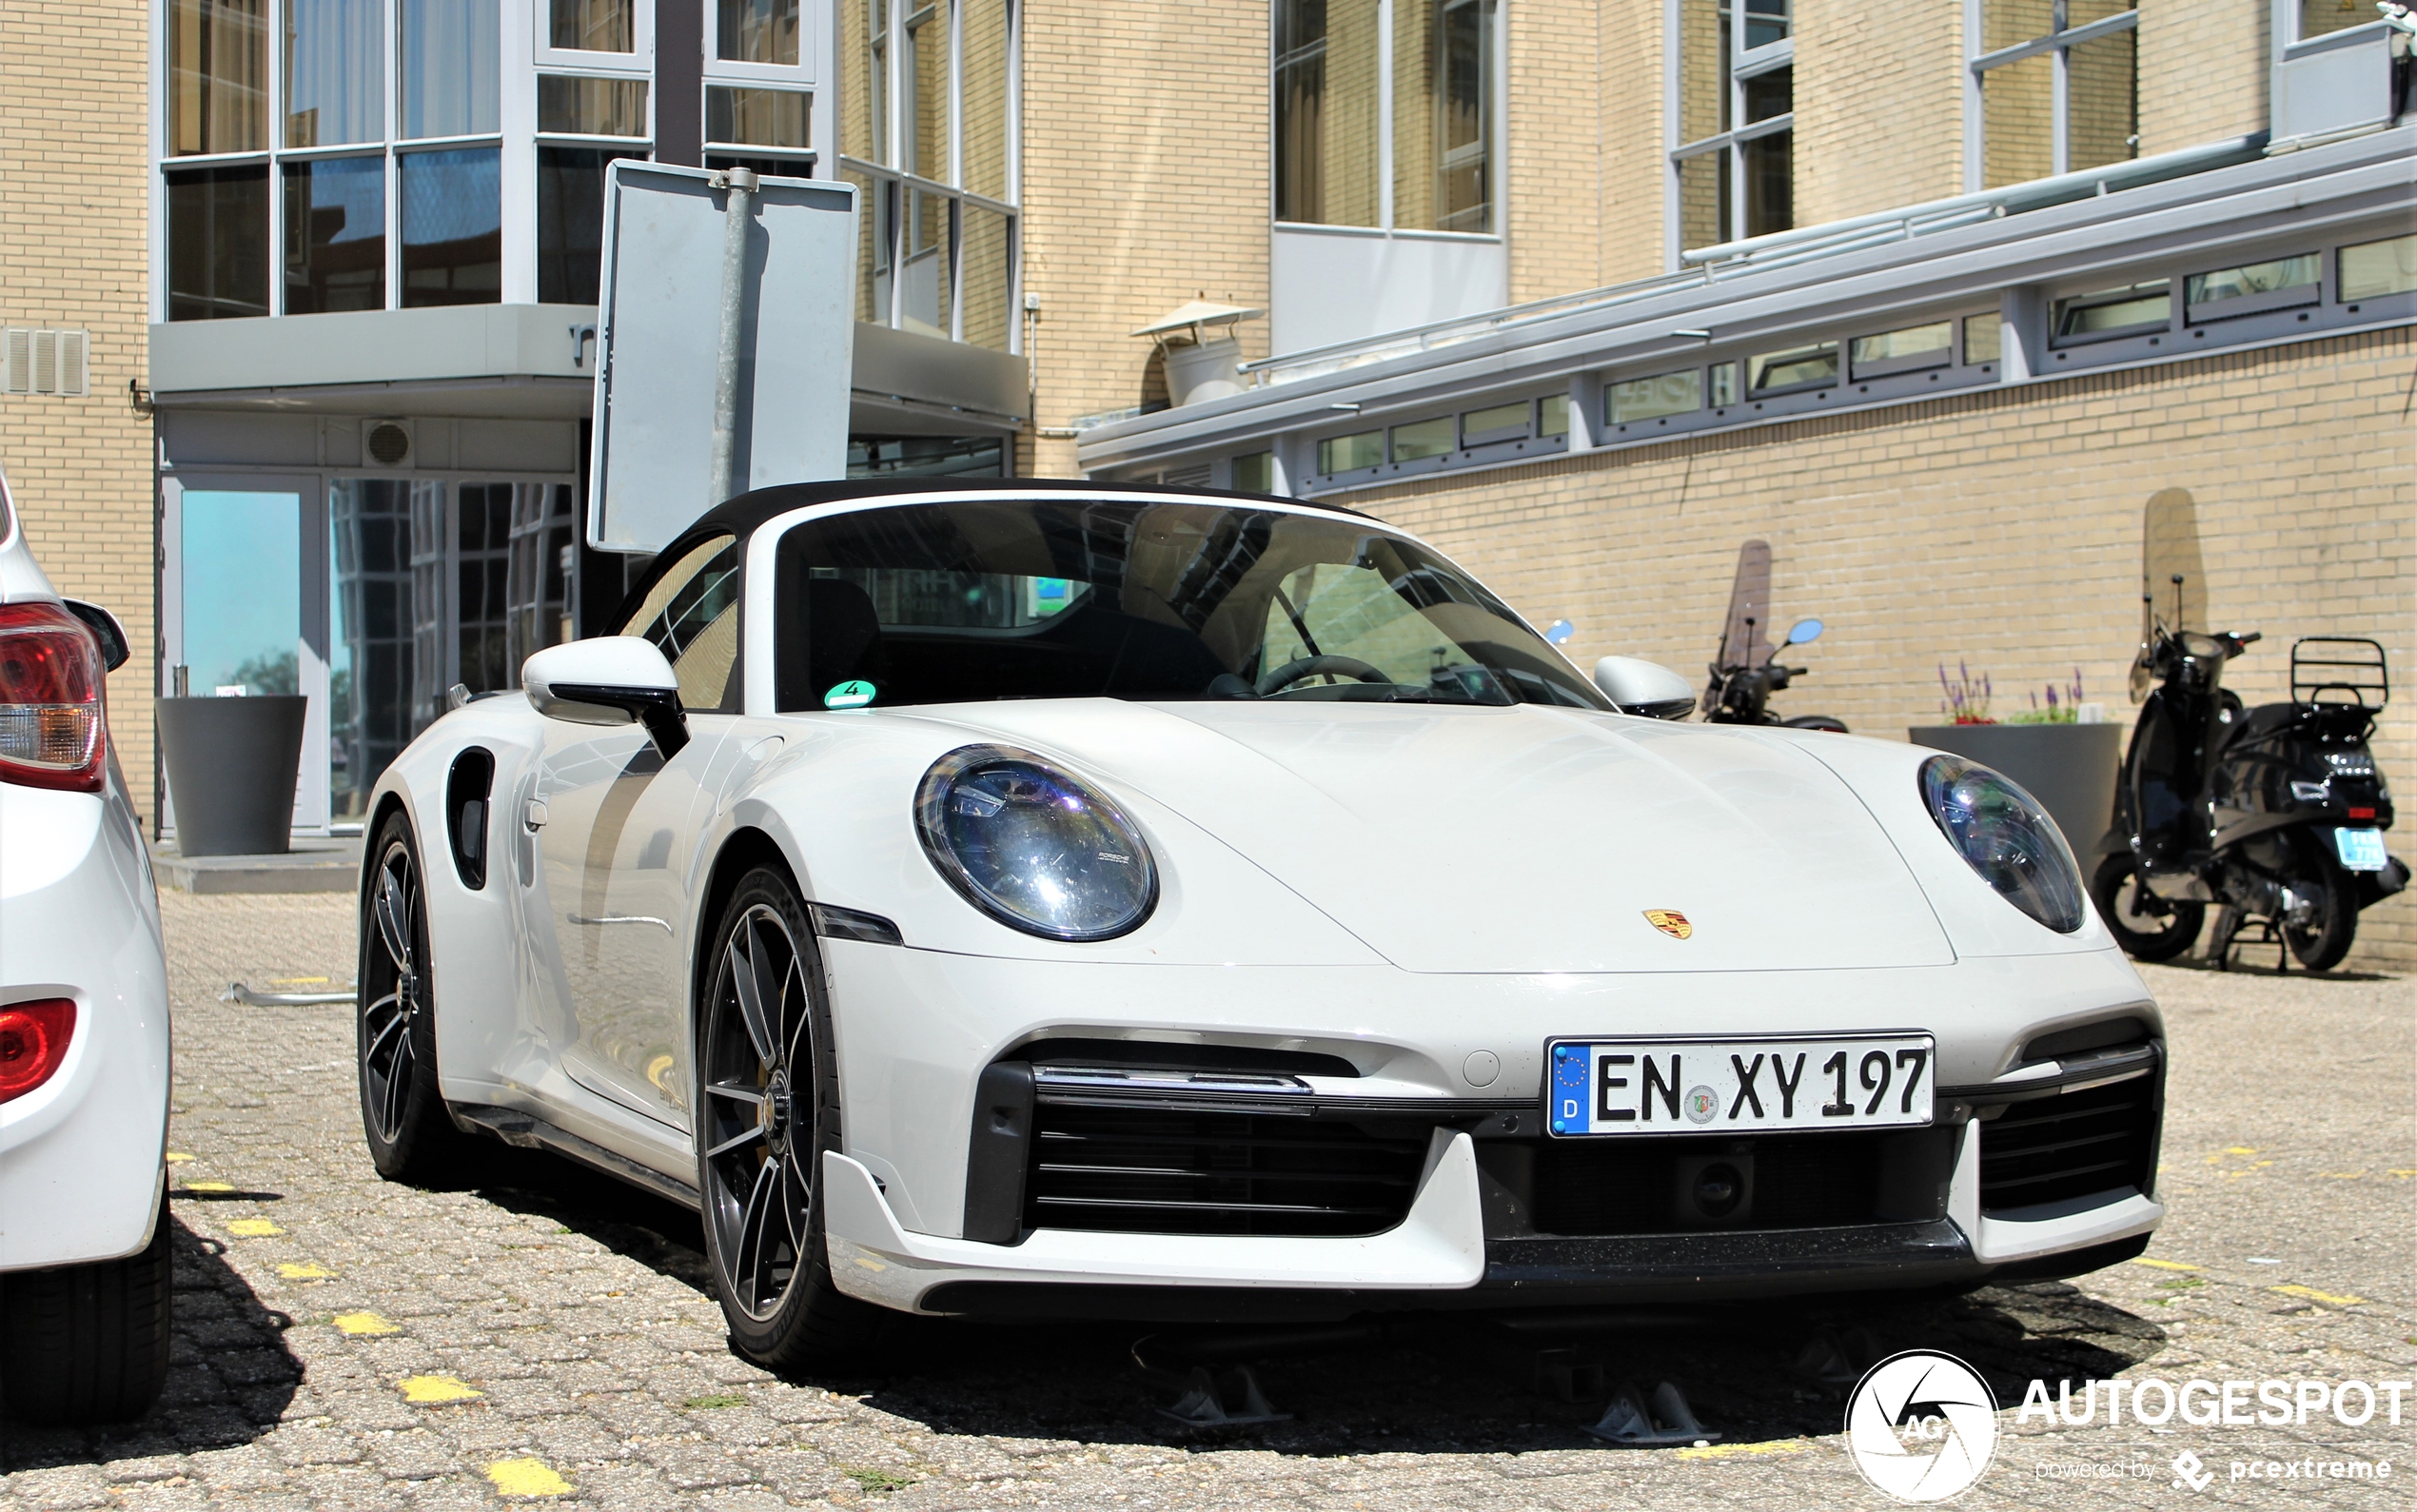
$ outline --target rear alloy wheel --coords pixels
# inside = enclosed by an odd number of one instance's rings
[[[2292,897],[2280,922],[2286,943],[2292,956],[2311,971],[2329,971],[2345,959],[2354,940],[2358,909],[2352,878],[2326,853],[2324,841],[2305,833],[2298,838],[2299,867],[2288,883]]]
[[[724,913],[705,977],[698,1058],[698,1137],[705,1235],[726,1320],[739,1352],[776,1371],[836,1365],[868,1341],[879,1319],[874,1309],[837,1291],[829,1270],[818,1180],[823,1153],[837,1149],[838,1090],[820,962],[803,909],[783,874],[762,867],[743,877]]]
[[[2126,852],[2106,856],[2093,876],[2089,893],[2119,946],[2133,959],[2151,963],[2170,961],[2185,952],[2200,933],[2206,906],[2197,902],[2158,898],[2148,887],[2134,858]]]
[[[11,1273],[0,1279],[0,1384],[10,1413],[24,1421],[49,1426],[131,1421],[147,1413],[161,1391],[169,1364],[172,1277],[169,1239],[170,1220],[163,1192],[149,1243],[134,1254],[113,1261]]]
[[[357,1037],[359,1079],[365,1138],[375,1168],[387,1179],[422,1184],[449,1176],[466,1139],[453,1125],[438,1088],[427,924],[416,850],[406,818],[397,812],[381,827],[373,853],[378,861],[367,881],[361,909]]]

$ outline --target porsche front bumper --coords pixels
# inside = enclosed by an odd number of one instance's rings
[[[2157,1021],[2128,967],[2092,956],[1910,971],[1649,980],[1421,976],[1384,970],[1100,967],[1077,971],[827,941],[836,1003],[847,1148],[825,1158],[825,1219],[835,1280],[848,1293],[897,1309],[933,1313],[1169,1318],[1335,1317],[1371,1309],[1603,1305],[1916,1287],[2080,1273],[2138,1252],[2163,1215],[2152,1188],[2164,1061]],[[1540,1078],[1545,1038],[1610,1022],[1638,1032],[1922,1028],[1938,1033],[1939,1124],[1864,1149],[1861,1195],[1798,1209],[1787,1221],[1664,1230],[1619,1220],[1573,1232],[1535,1201],[1549,1185],[1584,1177],[1568,1142],[1543,1138]],[[1359,1052],[1361,1076],[1316,1080],[1317,1117],[1387,1128],[1402,1160],[1403,1205],[1361,1233],[1123,1231],[1122,1218],[1060,1227],[1022,1185],[1044,1170],[1029,1093],[1002,1162],[985,1158],[989,1078],[1035,1038],[1100,1032],[1129,1032]],[[2022,1152],[2063,1143],[2057,1121],[2078,1109],[2106,1118],[2111,1097],[2126,1107],[2122,1169],[2035,1188],[2052,1201],[2020,1198]],[[1154,1092],[1127,1099],[1131,1116],[1256,1117],[1247,1099],[1189,1103]],[[2027,1052],[2081,1024],[2133,1024],[2136,1040],[2053,1058]],[[1592,1141],[1598,1169],[1669,1157],[1667,1142]],[[1462,1070],[1491,1046],[1503,1062],[1497,1085],[1471,1087]],[[1820,1163],[1842,1146],[1799,1144],[1760,1157]],[[1098,1109],[1114,1102],[1089,1090],[1057,1101]],[[917,1011],[863,1011],[881,1000]]]

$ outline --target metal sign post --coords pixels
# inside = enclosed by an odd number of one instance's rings
[[[618,160],[607,166],[587,540],[599,550],[658,552],[713,504],[749,488],[844,476],[852,366],[856,242],[855,190],[852,185]]]

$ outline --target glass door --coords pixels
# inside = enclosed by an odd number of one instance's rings
[[[165,480],[168,567],[162,579],[167,668],[161,692],[203,697],[300,695],[310,698],[292,823],[298,833],[325,834],[329,816],[326,763],[328,674],[324,625],[324,581],[309,544],[320,534],[316,479],[186,476]],[[173,828],[172,793],[162,810],[164,830]]]

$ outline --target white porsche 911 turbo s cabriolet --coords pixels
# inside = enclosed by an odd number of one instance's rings
[[[2087,904],[2071,853],[2036,803],[1988,770],[1916,747],[1822,733],[1678,724],[1626,714],[1486,589],[1419,540],[1344,508],[1209,491],[1020,481],[810,484],[754,492],[715,509],[653,561],[613,636],[549,648],[526,661],[522,692],[473,699],[429,727],[377,785],[364,872],[359,1051],[367,1141],[382,1171],[405,1180],[454,1157],[473,1131],[555,1149],[698,1208],[735,1344],[776,1367],[846,1349],[886,1310],[967,1315],[1329,1318],[1380,1309],[1585,1305],[1940,1286],[2082,1273],[2141,1251],[2152,1227],[2165,1051],[2158,1010]]]

